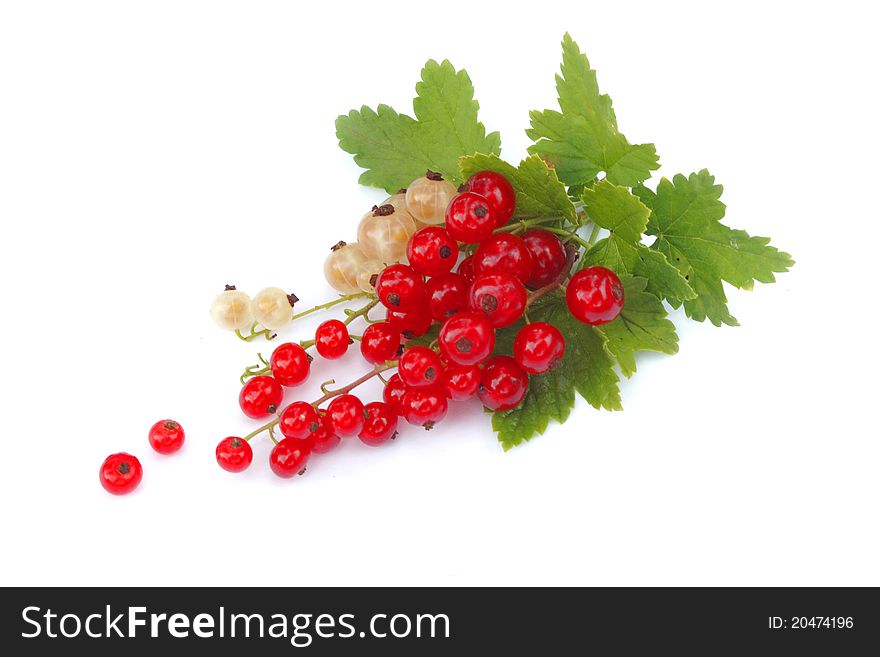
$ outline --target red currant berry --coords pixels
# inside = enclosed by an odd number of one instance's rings
[[[480,383],[481,375],[479,367],[475,365],[461,365],[454,363],[449,363],[444,367],[445,382],[447,390],[451,399],[458,401],[465,400],[473,396],[476,392]]]
[[[270,359],[270,366],[273,376],[282,386],[291,387],[301,384],[308,378],[312,357],[298,344],[288,342],[280,345],[274,350]]]
[[[475,271],[478,276],[501,272],[510,274],[516,277],[525,284],[531,277],[534,267],[531,255],[523,239],[517,236],[505,233],[498,233],[479,245],[474,256],[474,263]]]
[[[500,227],[508,222],[515,212],[516,200],[514,189],[505,177],[493,171],[482,171],[476,173],[469,178],[464,187],[471,191],[483,196],[488,200],[496,219],[496,227]]]
[[[445,217],[447,229],[452,238],[458,241],[468,243],[478,243],[490,237],[496,225],[496,217],[487,199],[479,194],[466,191],[456,196],[447,207]]]
[[[507,326],[517,321],[522,315],[526,307],[527,297],[525,288],[518,278],[506,273],[495,273],[478,277],[472,285],[469,297],[470,308],[485,315],[488,319],[492,327],[499,328]]]
[[[320,418],[315,408],[310,404],[304,401],[295,401],[287,406],[279,417],[278,428],[285,437],[302,440],[310,439],[319,427]]]
[[[468,293],[470,285],[464,277],[456,273],[448,273],[430,279],[426,285],[430,310],[433,318],[439,321],[444,320],[459,312],[468,309]]]
[[[377,446],[397,436],[398,414],[389,404],[382,402],[371,402],[364,407],[366,417],[364,426],[359,435],[360,440],[369,446]]]
[[[347,326],[340,320],[332,319],[324,322],[317,327],[315,337],[315,345],[318,352],[321,356],[327,359],[335,359],[339,358],[345,354],[351,342]]]
[[[457,243],[444,228],[437,226],[427,226],[414,233],[407,244],[407,257],[412,268],[416,273],[426,276],[435,276],[451,271],[457,261],[459,251]]]
[[[388,309],[386,316],[386,321],[398,332],[407,339],[424,335],[430,327],[432,322],[432,317],[427,301],[425,304],[409,311],[399,311]]]
[[[496,356],[489,360],[482,371],[480,384],[477,393],[484,406],[495,411],[509,410],[517,406],[524,398],[528,388],[529,381],[528,376],[516,363],[513,358],[506,356]]]
[[[318,429],[312,435],[312,439],[311,444],[313,453],[325,453],[331,451],[341,443],[341,437],[334,433],[330,418],[326,412],[321,415]]]
[[[410,388],[403,397],[404,416],[408,423],[423,427],[428,430],[445,417],[448,409],[447,393],[445,387],[437,386],[424,386],[415,388]]]
[[[215,451],[215,455],[217,462],[221,468],[229,472],[236,473],[241,472],[249,467],[253,459],[253,452],[249,443],[238,437],[227,437],[218,444]]]
[[[185,434],[181,425],[173,420],[161,420],[153,425],[149,433],[149,441],[154,450],[161,454],[170,454],[179,450],[183,445],[185,438]]]
[[[458,273],[464,277],[469,283],[473,283],[476,276],[474,260],[474,256],[468,256],[458,265]]]
[[[442,364],[437,354],[429,348],[421,346],[416,346],[405,349],[398,362],[398,373],[405,384],[410,387],[428,386],[442,381]]]
[[[624,290],[620,280],[615,273],[608,269],[598,266],[594,266],[580,270],[569,281],[566,292],[566,299],[569,310],[580,321],[590,325],[602,325],[614,320],[620,313],[624,304]]]
[[[409,387],[404,383],[399,374],[395,374],[390,377],[383,390],[383,400],[400,415],[404,415],[404,409],[402,401],[405,394]]]
[[[364,413],[364,406],[360,399],[354,395],[344,394],[333,399],[327,407],[326,414],[329,418],[333,432],[340,437],[346,437],[358,434],[363,427],[365,418]]]
[[[135,489],[142,480],[143,472],[141,464],[135,456],[125,453],[115,453],[106,458],[99,471],[99,477],[101,484],[106,491],[115,495],[121,495],[129,493]]]
[[[542,229],[530,229],[523,234],[522,238],[532,258],[533,264],[532,276],[526,282],[527,286],[534,289],[539,288],[550,283],[556,279],[562,271],[566,263],[567,255],[562,241],[554,234]]]
[[[424,282],[409,265],[395,264],[384,269],[378,276],[375,283],[375,289],[379,299],[386,308],[393,310],[407,311],[417,309],[426,305],[426,296]]]
[[[488,318],[483,314],[476,312],[462,312],[448,319],[441,328],[438,338],[438,344],[441,352],[446,360],[462,365],[475,365],[483,361],[491,354],[495,344],[495,333]]]
[[[295,475],[304,473],[306,464],[311,452],[311,448],[307,441],[285,438],[272,448],[269,461],[271,470],[278,476],[284,478],[289,478]]]
[[[557,328],[546,322],[533,322],[525,326],[518,332],[514,342],[513,351],[515,361],[524,371],[530,374],[542,374],[554,368],[565,354],[565,341],[563,335]]]
[[[368,326],[363,333],[360,343],[360,351],[366,361],[375,364],[383,363],[396,357],[401,343],[401,333],[388,322],[378,322]]]
[[[261,376],[254,377],[247,381],[241,390],[239,397],[240,406],[245,415],[254,419],[259,419],[275,413],[283,401],[283,390],[281,386],[272,376]]]

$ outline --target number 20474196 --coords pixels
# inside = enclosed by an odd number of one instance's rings
[[[854,619],[850,616],[793,616],[785,618],[778,616],[770,616],[768,619],[768,629],[821,629],[825,630],[846,629],[852,629],[854,625]]]

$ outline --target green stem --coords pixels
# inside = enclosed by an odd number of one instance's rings
[[[269,329],[264,329],[256,332],[255,330],[259,324],[255,322],[250,329],[250,335],[245,336],[239,329],[235,329],[235,334],[242,340],[246,342],[250,342],[260,336],[265,336],[267,340],[273,339],[276,335]]]
[[[563,229],[551,227],[543,227],[543,230],[562,236],[566,237],[566,241],[574,241],[586,249],[589,249],[592,245],[592,243],[585,240],[574,232]]]
[[[358,317],[362,316],[366,318],[370,310],[379,303],[378,299],[374,299],[358,310],[354,311],[346,309],[345,313],[347,317],[344,321],[344,325],[348,325]]]
[[[593,228],[588,241],[589,247],[595,244],[597,240],[599,235],[600,227],[598,224],[593,224]]]
[[[329,302],[319,305],[302,312],[295,314],[291,317],[291,321],[293,321],[300,318],[325,309],[328,309],[342,303],[369,296],[369,294],[365,292],[356,293],[342,296]]]
[[[558,214],[557,216],[548,216],[529,218],[523,218],[503,226],[495,230],[495,232],[509,232],[516,233],[523,232],[529,228],[535,226],[539,226],[548,223],[557,222],[566,218]]]

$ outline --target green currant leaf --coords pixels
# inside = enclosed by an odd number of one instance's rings
[[[618,386],[619,378],[614,368],[614,361],[606,346],[607,338],[596,329],[580,322],[570,314],[563,296],[552,296],[548,302],[530,310],[530,318],[534,321],[546,321],[557,327],[566,338],[566,354],[553,370],[545,374],[530,377],[529,390],[524,400],[516,409],[493,413],[492,424],[504,449],[509,449],[545,431],[551,419],[561,423],[567,419],[574,405],[576,392],[597,409],[621,410],[622,406]],[[511,344],[519,325],[499,332],[500,349],[510,353],[503,345]]]
[[[633,186],[649,178],[652,171],[660,167],[654,144],[631,145],[619,130],[610,97],[600,93],[595,72],[570,35],[566,34],[562,42],[563,56],[561,75],[555,76],[560,110],[532,111],[530,115],[531,127],[526,133],[535,142],[528,151],[537,154],[554,165],[561,180],[568,185],[583,185],[593,180],[602,171],[610,182],[626,186]]]
[[[581,197],[588,218],[601,227],[606,229],[626,240],[632,242],[638,242],[645,230],[651,210],[625,187],[614,184],[606,180],[598,181],[593,187],[584,190]]]
[[[397,112],[387,105],[379,105],[376,111],[365,106],[336,118],[336,131],[340,146],[345,151],[354,155],[355,162],[365,170],[359,178],[361,184],[383,188],[390,193],[407,186],[429,169],[440,172],[451,181],[460,183],[458,157],[479,152],[500,153],[500,135],[496,132],[487,134],[477,117],[479,107],[470,78],[464,70],[456,71],[450,62],[429,60],[422,71],[421,80],[416,86],[417,97],[413,101],[415,118]]]
[[[624,287],[624,306],[619,316],[610,323],[597,327],[598,332],[606,338],[608,350],[616,359],[624,375],[629,378],[636,370],[635,351],[648,350],[673,355],[678,352],[678,337],[673,323],[667,319],[667,312],[662,302],[654,295],[646,291],[648,279],[637,277],[624,277],[621,281]]]
[[[728,310],[722,280],[741,289],[751,289],[755,281],[766,283],[775,282],[774,273],[786,272],[794,263],[790,255],[769,245],[769,238],[751,236],[744,231],[732,229],[719,222],[725,215],[725,205],[721,202],[722,186],[715,184],[713,176],[705,169],[686,177],[680,173],[671,180],[662,178],[655,193],[641,185],[633,190],[651,210],[647,232],[657,238],[651,248],[663,254],[687,279],[697,294],[695,298],[684,301],[685,312],[691,319],[702,321],[708,318],[715,326],[739,324]]]
[[[565,221],[577,224],[577,213],[563,183],[559,181],[555,171],[537,156],[531,156],[522,161],[517,169],[495,155],[480,154],[462,157],[460,163],[461,178],[466,179],[476,172],[490,170],[501,174],[511,183],[516,193],[516,205],[515,218],[543,217],[559,215],[561,224]]]

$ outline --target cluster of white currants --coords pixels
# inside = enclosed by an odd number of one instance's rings
[[[256,324],[273,331],[281,328],[291,321],[292,307],[298,299],[280,288],[268,287],[257,293],[253,298],[233,286],[227,285],[225,290],[214,298],[210,308],[211,317],[221,328],[240,331],[250,329]]]
[[[358,241],[353,243],[340,242],[334,246],[324,265],[325,278],[331,287],[343,294],[353,294],[360,291],[374,293],[372,281],[389,264],[395,263],[403,259],[409,239],[419,229],[426,225],[436,225],[444,223],[446,208],[458,192],[453,184],[446,180],[438,173],[428,171],[426,175],[413,181],[409,187],[391,196],[370,211],[361,219],[357,232]]]

